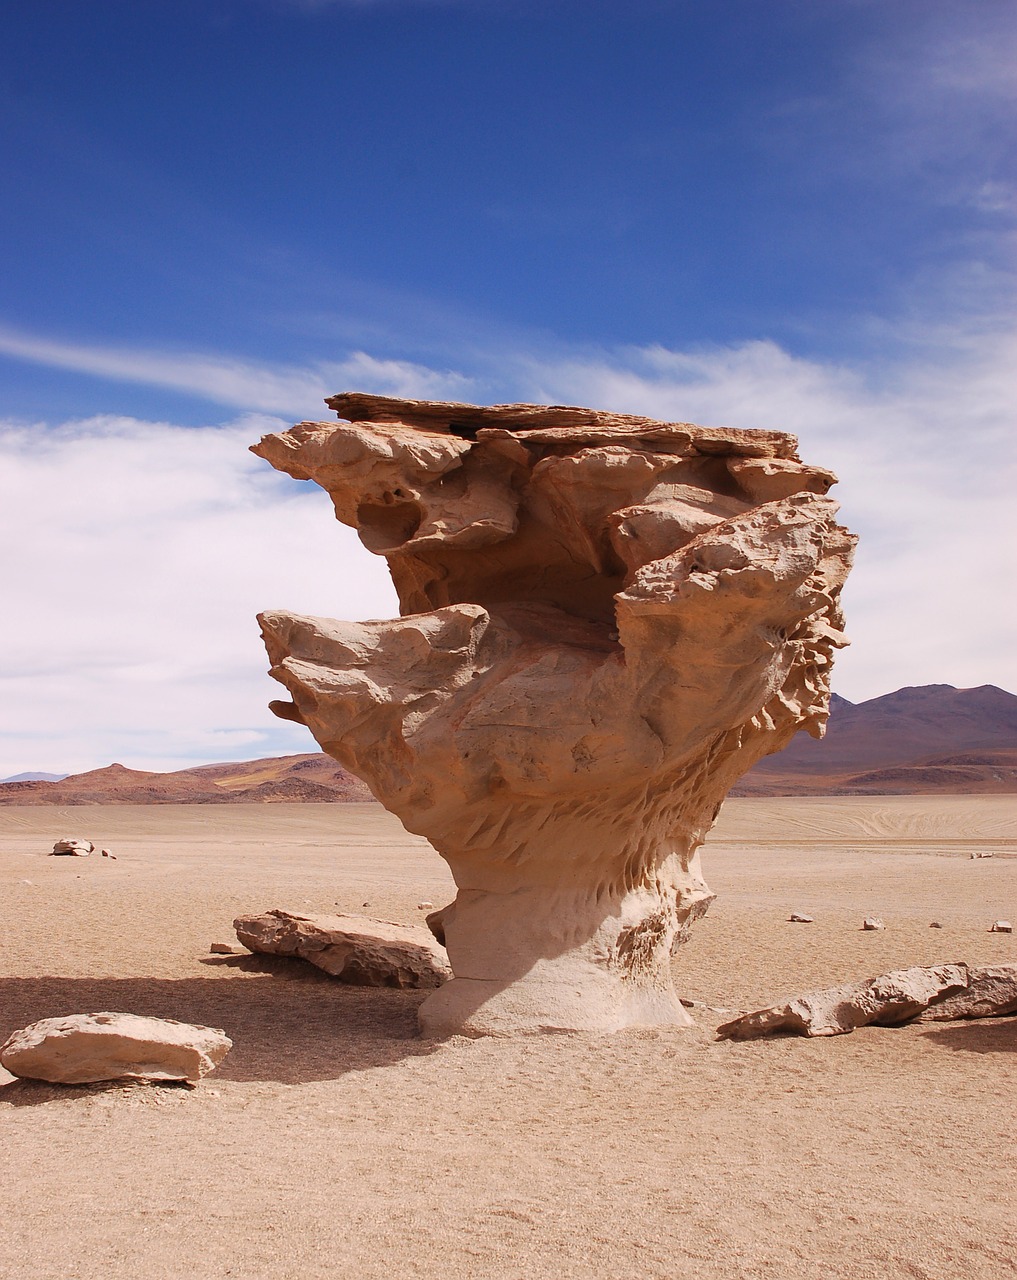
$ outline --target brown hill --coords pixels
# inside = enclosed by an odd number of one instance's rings
[[[960,690],[946,684],[905,688],[856,705],[834,695],[826,738],[818,742],[800,733],[785,750],[758,763],[741,781],[731,794],[748,796],[845,794],[946,793],[1017,793],[1017,697],[992,685]]]
[[[168,773],[138,771],[116,764],[56,781],[23,781],[0,784],[0,804],[36,805],[230,803],[267,803],[283,801],[369,801],[373,798],[366,785],[321,753],[206,765]]]
[[[857,705],[835,696],[826,738],[820,743],[800,733],[784,751],[759,763],[732,789],[735,796],[930,794],[1017,794],[1017,697],[992,685],[960,690],[944,684],[902,689]],[[19,781],[0,784],[0,805],[165,804],[267,803],[285,801],[370,801],[372,797],[366,785],[321,752],[251,761],[204,765],[169,773],[141,772],[116,764],[56,781]]]

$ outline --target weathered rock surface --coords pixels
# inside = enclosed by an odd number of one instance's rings
[[[1001,1016],[1017,1013],[1017,964],[973,968],[969,970],[969,982],[966,988],[935,1001],[919,1015],[919,1021],[939,1021],[960,1020]]]
[[[95,850],[95,845],[91,841],[70,837],[65,837],[60,839],[54,844],[51,856],[69,856],[86,857],[91,855]]]
[[[859,985],[834,988],[804,995],[789,1002],[746,1014],[719,1027],[717,1033],[721,1038],[750,1039],[781,1032],[811,1037],[844,1034],[866,1025],[892,1026],[913,1019],[938,998],[964,989],[968,982],[968,968],[963,964],[949,964],[930,968],[915,967],[886,974]]]
[[[0,1064],[15,1076],[57,1083],[78,1084],[120,1079],[185,1080],[194,1083],[217,1067],[231,1047],[233,1042],[219,1029],[118,1012],[102,1012],[41,1020],[13,1033],[0,1050]]]
[[[828,716],[831,655],[844,644],[839,599],[854,541],[834,520],[830,472],[800,462],[791,435],[694,426],[578,408],[519,405],[481,407],[345,394],[327,402],[350,422],[308,422],[262,440],[254,451],[293,477],[317,481],[368,548],[387,558],[404,617],[390,622],[340,623],[275,611],[260,616],[273,673],[293,700],[272,704],[278,715],[306,724],[326,752],[367,781],[377,798],[448,859],[459,889],[455,902],[428,918],[437,936],[445,938],[455,977],[423,1003],[424,1032],[477,1034],[556,1028],[610,1030],[632,1023],[690,1023],[672,985],[669,956],[711,899],[697,853],[731,784],[757,759],[784,746],[800,728],[820,737]]]
[[[239,940],[250,951],[301,958],[344,982],[357,985],[402,988],[433,988],[442,985],[451,975],[445,953],[426,929],[352,915],[301,916],[276,909],[263,914],[238,917],[233,923]]]

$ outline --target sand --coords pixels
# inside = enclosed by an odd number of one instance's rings
[[[399,920],[419,920],[418,901],[447,902],[452,881],[429,846],[373,805],[79,807],[0,809],[0,1035],[44,1016],[115,1009],[223,1026],[236,1044],[222,1068],[193,1091],[181,1086],[50,1086],[0,1077],[0,1273],[41,1280],[234,1276],[245,1280],[339,1278],[707,1277],[999,1277],[1017,1272],[1014,1150],[1017,1019],[865,1030],[834,1039],[716,1042],[717,1009],[747,1009],[813,988],[917,963],[1017,961],[1017,936],[987,933],[994,918],[1017,919],[1017,797],[730,800],[703,859],[718,900],[674,965],[681,993],[697,1002],[694,1029],[431,1043],[416,1038],[417,993],[346,988],[298,961],[208,955],[211,941],[230,941],[233,915],[273,907],[302,911],[347,909]],[[46,858],[54,840],[66,833],[111,846],[118,861]],[[886,932],[860,932],[867,914],[883,917]],[[814,915],[814,925],[788,924],[791,910]]]

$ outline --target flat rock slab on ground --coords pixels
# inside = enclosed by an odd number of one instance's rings
[[[719,1027],[718,1037],[734,1039],[750,1039],[781,1032],[813,1037],[843,1034],[865,1025],[894,1025],[911,1020],[928,1007],[933,1000],[965,989],[968,984],[968,970],[965,964],[949,964],[928,968],[917,967],[891,972],[859,985],[834,988],[804,995],[786,1003],[749,1013]]]
[[[117,1012],[101,1012],[41,1020],[14,1032],[0,1049],[0,1064],[15,1076],[63,1084],[83,1084],[120,1079],[179,1080],[194,1083],[217,1067],[233,1044],[221,1029]]]
[[[919,1021],[949,1021],[1002,1016],[1017,1013],[1017,964],[970,968],[968,987],[936,1001],[919,1015]]]
[[[427,929],[353,915],[302,916],[274,909],[264,914],[239,917],[233,921],[238,938],[250,951],[303,958],[341,981],[357,985],[403,988],[438,988],[451,976],[446,953]]]

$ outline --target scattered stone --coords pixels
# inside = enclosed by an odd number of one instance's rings
[[[969,984],[967,988],[932,1002],[919,1016],[920,1021],[937,1021],[960,1020],[1001,1016],[1017,1013],[1017,964],[972,968],[969,972]]]
[[[41,1020],[13,1033],[0,1050],[0,1064],[15,1076],[66,1084],[78,1084],[120,1079],[183,1080],[194,1083],[215,1069],[232,1046],[232,1041],[219,1029],[118,1012],[102,1012]]]
[[[937,921],[932,921],[929,926],[930,928],[941,929],[944,927],[941,922]]]
[[[90,841],[69,837],[65,837],[58,840],[54,845],[50,856],[67,856],[86,857],[95,851],[95,845]]]
[[[970,859],[974,860],[976,859],[991,858],[995,855],[990,851],[983,851],[981,852],[972,852],[970,855]]]
[[[862,931],[877,931],[886,929],[884,923],[881,919],[873,917],[867,917],[863,919],[862,926]]]
[[[968,983],[968,968],[962,963],[926,968],[916,967],[889,973],[856,986],[846,986],[807,994],[782,1005],[777,1005],[747,1014],[719,1027],[717,1033],[720,1038],[751,1039],[778,1032],[785,1032],[812,1037],[843,1034],[869,1024],[893,1026],[913,1019],[936,999],[964,989]]]
[[[210,954],[217,955],[240,955],[245,954],[246,949],[233,943],[214,942],[209,946]]]
[[[800,923],[814,923],[814,918],[808,915],[797,913],[791,913],[788,918],[789,922]]]
[[[428,901],[424,901],[418,902],[417,907],[418,910],[432,910],[434,906],[433,902]]]
[[[1012,923],[1007,920],[998,920],[994,922],[989,931],[995,933],[1012,933],[1013,929]]]
[[[233,923],[239,940],[250,951],[303,958],[341,981],[358,985],[402,988],[432,988],[441,986],[451,975],[445,953],[427,929],[352,915],[304,916],[274,909],[264,914],[238,917]]]
[[[110,850],[104,848],[100,851],[101,857],[113,860],[117,860],[116,857]]]

